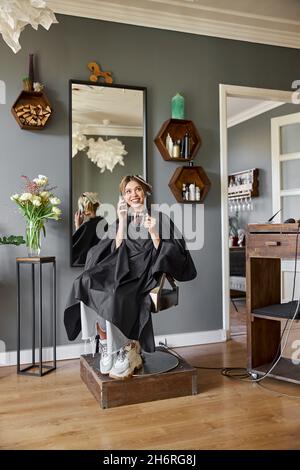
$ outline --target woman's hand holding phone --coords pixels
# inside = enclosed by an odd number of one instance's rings
[[[84,220],[84,214],[80,211],[79,210],[75,212],[74,218],[74,222],[76,230],[81,226]]]
[[[127,204],[124,199],[124,198],[120,196],[117,209],[117,215],[118,213],[119,220],[123,220],[127,217],[128,207],[127,209]]]

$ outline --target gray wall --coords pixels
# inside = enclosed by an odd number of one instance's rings
[[[260,115],[228,129],[228,167],[229,173],[233,173],[251,168],[259,168],[259,197],[253,199],[254,211],[240,211],[238,215],[239,226],[244,229],[248,223],[265,223],[272,215],[272,179],[271,156],[271,119],[277,117],[295,113],[300,111],[300,105],[285,104],[275,109]],[[294,187],[300,187],[300,160],[285,163],[282,167],[282,188],[286,189],[290,189]],[[287,153],[300,151],[299,125],[282,127],[282,153]],[[296,201],[291,202],[289,197],[288,205],[284,204],[283,217],[283,221],[290,217],[300,217],[300,210],[297,211],[295,205]],[[300,199],[297,196],[298,202],[299,206]],[[231,211],[229,215],[234,215]]]
[[[177,165],[163,160],[153,143],[153,139],[164,121],[170,117],[170,99],[178,91],[186,97],[186,116],[195,122],[204,142],[195,162],[205,168],[213,185],[205,202],[205,242],[202,251],[192,253],[198,272],[198,278],[181,286],[180,304],[177,308],[157,315],[154,320],[156,333],[165,334],[222,328],[221,259],[219,128],[219,83],[279,89],[290,89],[292,81],[300,77],[300,50],[253,44],[222,39],[73,17],[59,16],[59,24],[51,26],[50,30],[26,28],[21,36],[22,49],[16,56],[1,39],[0,44],[0,79],[7,83],[7,105],[0,105],[1,162],[0,208],[1,212],[0,233],[23,233],[24,221],[8,198],[10,194],[20,189],[20,174],[32,176],[41,173],[49,176],[63,202],[64,219],[59,223],[49,221],[43,253],[56,256],[58,261],[58,345],[67,343],[63,322],[63,311],[67,293],[80,270],[69,266],[69,153],[68,130],[68,79],[88,79],[89,73],[86,64],[92,60],[99,62],[104,70],[111,70],[117,83],[146,86],[148,90],[148,178],[153,184],[154,202],[175,203],[174,198],[168,187],[168,183]],[[27,74],[29,52],[38,54],[37,79],[45,84],[54,112],[48,127],[40,132],[21,131],[11,115],[10,108],[20,91],[22,77]],[[24,248],[1,247],[0,291],[1,307],[0,323],[1,337],[6,341],[8,349],[16,349],[16,306],[15,257],[24,253]]]

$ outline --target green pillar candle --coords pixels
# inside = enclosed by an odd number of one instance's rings
[[[172,99],[172,118],[175,119],[184,119],[184,97],[177,93]]]

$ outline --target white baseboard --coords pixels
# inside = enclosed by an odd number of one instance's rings
[[[85,346],[84,343],[77,343],[73,344],[65,345],[61,346],[57,346],[56,350],[56,354],[57,360],[65,360],[70,359],[79,358],[81,354],[85,353],[90,353],[92,349],[91,345],[87,345],[87,351],[84,350]],[[0,366],[11,366],[17,364],[17,351],[10,351],[6,352],[0,352]],[[30,364],[32,360],[32,352],[30,348],[25,350],[21,350],[20,361],[21,364]],[[53,348],[47,347],[43,348],[43,352],[42,357],[43,361],[52,361],[53,357]],[[35,354],[35,359],[37,363],[39,360],[39,351],[40,350],[36,349]]]
[[[226,330],[211,330],[207,331],[194,332],[166,335],[160,335],[155,337],[155,342],[157,346],[161,342],[166,343],[170,347],[179,347],[205,344],[222,342],[226,341]],[[76,343],[62,346],[57,346],[56,350],[57,360],[62,360],[75,359],[80,357],[81,354],[94,352],[94,345],[81,343]],[[2,352],[0,354],[0,366],[13,366],[17,364],[17,351]],[[29,350],[22,350],[20,360],[21,364],[31,364],[32,352]],[[51,361],[53,357],[53,351],[51,347],[47,348],[43,348],[43,361]],[[37,348],[36,353],[36,361],[39,361],[39,352]]]
[[[194,332],[183,333],[177,334],[163,335],[155,336],[155,342],[157,346],[161,340],[163,343],[167,342],[168,347],[180,347],[198,345],[214,343],[222,342],[226,341],[226,331],[221,329],[219,330],[214,330]]]

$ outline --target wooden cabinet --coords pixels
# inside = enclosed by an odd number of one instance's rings
[[[297,301],[281,304],[281,259],[295,259],[296,253],[300,258],[300,238],[298,234],[298,224],[249,224],[247,233],[246,256],[247,300],[247,324],[248,368],[251,373],[263,376],[267,373],[271,377],[296,383],[300,383],[300,366],[294,363],[292,357],[285,357],[281,348],[281,342],[283,331],[283,325],[288,321],[288,328],[296,309]],[[299,324],[299,313],[296,317],[295,324]]]
[[[200,147],[201,143],[202,143],[201,138],[194,124],[191,120],[171,119],[165,121],[158,133],[154,141],[160,153],[164,160],[169,161],[180,162],[185,162],[193,160]],[[176,157],[176,158],[171,155],[167,147],[167,143],[168,135],[174,143],[178,141],[182,142],[184,141],[184,137],[187,132],[189,139],[189,157],[185,158],[182,156]]]

